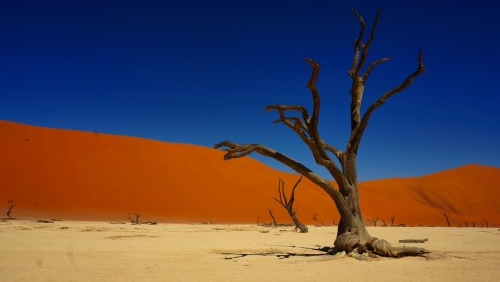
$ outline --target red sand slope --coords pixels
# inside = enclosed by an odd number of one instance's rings
[[[285,211],[272,197],[277,195],[278,177],[284,178],[289,192],[298,176],[273,169],[249,157],[223,162],[223,152],[200,146],[162,142],[139,138],[31,126],[0,120],[0,206],[7,208],[7,200],[15,200],[14,216],[20,218],[50,218],[125,221],[127,212],[138,212],[144,221],[190,222],[213,221],[220,223],[239,222],[255,222],[258,216],[269,223],[268,207],[272,209],[279,222],[290,222]],[[368,218],[375,216],[388,222],[390,214],[396,217],[395,223],[445,225],[445,220],[441,211],[448,211],[454,225],[465,220],[478,222],[484,219],[500,224],[500,209],[495,204],[500,202],[500,168],[471,165],[418,178],[392,179],[366,182],[361,185],[361,203],[364,214]],[[333,203],[323,191],[304,179],[295,192],[299,218],[308,223],[313,223],[312,216],[317,213],[317,218],[327,224],[339,218]]]
[[[388,222],[391,215],[395,216],[395,224],[402,223],[416,225],[420,224],[427,225],[446,225],[446,220],[443,214],[445,212],[449,213],[450,223],[455,226],[468,221],[469,225],[473,222],[479,227],[484,219],[500,227],[500,168],[477,165],[468,165],[420,177],[385,179],[365,182],[360,185],[361,201],[363,212],[366,216],[370,215]]]

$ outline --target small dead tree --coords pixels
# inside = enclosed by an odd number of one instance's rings
[[[274,226],[278,226],[278,224],[273,214],[272,215],[273,210],[269,209],[268,208],[269,213],[272,218],[274,225]]]
[[[391,227],[395,226],[394,225],[394,223],[395,217],[391,215],[390,217],[391,223]]]
[[[468,222],[466,220],[465,225],[465,227],[468,227]]]
[[[446,219],[448,226],[449,227],[451,227],[449,219],[449,213],[443,212],[443,214]]]
[[[272,223],[271,222],[269,223],[264,222],[264,220],[261,224],[260,221],[260,215],[257,219],[257,226],[261,226],[266,227],[272,226]]]
[[[489,226],[489,221],[485,220],[484,221],[485,225],[486,223],[486,228],[490,227]]]
[[[377,225],[378,218],[372,217],[374,218],[368,220],[373,223],[374,227],[378,226]]]
[[[386,225],[385,220],[382,221],[384,227],[387,227],[387,223]]]
[[[337,224],[335,219],[334,221],[333,219],[333,225],[335,226]]]
[[[295,231],[298,230],[302,233],[307,233],[309,229],[305,225],[298,220],[296,214],[298,210],[293,208],[295,197],[294,193],[296,188],[302,179],[302,175],[292,189],[289,201],[287,198],[285,191],[285,181],[280,178],[278,184],[279,201],[277,198],[273,197],[276,201],[282,205],[287,211],[292,219],[295,225]]]
[[[473,222],[471,222],[472,227],[475,228],[475,223]]]
[[[13,200],[8,200],[7,202],[8,204],[7,215],[9,219],[14,219],[11,214],[12,214],[12,210],[15,205]]]
[[[130,222],[133,224],[139,224],[139,219],[140,215],[136,213],[128,213],[127,216],[128,219],[132,221]],[[135,220],[131,218],[131,215],[135,215],[136,219],[135,217]]]
[[[409,256],[424,256],[431,252],[423,248],[391,246],[389,242],[371,236],[366,228],[360,206],[359,199],[359,185],[356,165],[359,147],[363,136],[374,111],[384,104],[387,100],[406,89],[416,77],[424,73],[425,69],[422,57],[422,51],[419,52],[417,65],[415,71],[408,75],[401,84],[396,86],[378,97],[363,113],[361,107],[366,83],[373,69],[377,66],[391,59],[387,57],[379,59],[367,64],[368,52],[374,40],[375,32],[380,17],[381,9],[379,9],[367,41],[363,39],[365,32],[366,25],[364,20],[355,9],[351,10],[361,25],[359,34],[353,44],[353,60],[348,71],[349,76],[352,80],[351,88],[349,92],[351,96],[349,119],[350,119],[350,132],[344,152],[321,138],[318,128],[321,104],[320,94],[316,85],[320,70],[320,64],[307,57],[306,61],[312,68],[312,75],[306,84],[312,94],[312,114],[303,105],[284,105],[278,104],[268,105],[265,110],[276,110],[280,118],[273,123],[283,123],[296,133],[309,149],[317,164],[327,169],[338,185],[338,189],[328,181],[301,163],[275,150],[259,144],[238,144],[231,141],[223,141],[214,145],[214,148],[225,148],[224,160],[244,157],[254,152],[275,159],[299,173],[321,188],[331,197],[341,217],[339,222],[334,245],[334,252],[361,253],[372,252],[382,256],[394,257]],[[297,113],[288,115],[291,111]]]
[[[317,222],[317,218],[315,213],[312,217],[312,219],[316,222]]]
[[[12,216],[12,209],[14,208],[15,204],[14,205],[14,200],[8,200],[7,203],[7,215],[9,218],[10,219],[15,219]]]

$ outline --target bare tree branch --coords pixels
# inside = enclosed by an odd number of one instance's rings
[[[289,157],[282,154],[276,151],[266,147],[259,144],[252,144],[240,145],[230,141],[223,141],[213,146],[215,149],[223,147],[227,147],[228,148],[223,150],[227,152],[224,156],[224,159],[227,160],[235,158],[240,158],[246,156],[254,151],[264,156],[271,157],[288,166],[297,172],[306,177],[321,187],[330,185],[332,191],[325,191],[328,193],[334,192],[332,193],[338,192],[329,182],[325,180],[305,166]]]
[[[358,37],[356,38],[354,46],[355,50],[355,59],[354,57],[353,63],[349,72],[352,78],[360,76],[359,75],[359,49],[364,47],[364,45],[362,41],[362,39],[366,25],[363,19],[356,10],[354,10],[351,6],[351,9],[355,15],[358,19],[361,25],[360,33]]]
[[[356,16],[360,22],[361,26],[360,34],[357,39],[355,45],[355,53],[357,53],[360,47],[362,51],[361,57],[358,64],[357,63],[356,69],[352,76],[353,77],[358,77],[361,70],[365,63],[367,59],[367,55],[369,48],[372,43],[374,38],[375,32],[379,19],[381,11],[381,8],[378,10],[375,21],[372,27],[370,38],[366,44],[363,44],[362,39],[366,25],[363,19],[355,9],[351,8],[351,9]],[[355,55],[355,59],[358,55]],[[353,61],[357,61],[356,59]]]
[[[325,150],[329,151],[335,155],[340,161],[342,153],[342,152],[336,148],[325,142],[323,142],[323,146]]]
[[[363,83],[365,83],[371,72],[374,67],[382,63],[391,59],[391,57],[387,57],[387,58],[380,59],[371,63],[366,70],[363,76],[362,77]]]
[[[370,118],[373,111],[385,103],[389,98],[398,93],[402,91],[412,84],[414,78],[425,72],[425,67],[423,63],[422,56],[422,50],[420,50],[419,55],[418,62],[418,66],[416,71],[408,76],[401,85],[395,87],[381,96],[368,108],[364,114],[362,119],[358,126],[352,131],[350,141],[349,139],[348,147],[347,151],[352,152],[357,152],[358,147],[362,136]]]
[[[270,157],[286,165],[307,178],[321,188],[332,197],[338,209],[349,214],[349,208],[344,197],[342,195],[332,184],[315,173],[305,166],[289,157],[267,147],[257,144],[240,145],[230,141],[223,141],[213,146],[215,149],[223,147],[227,147],[228,148],[223,150],[227,152],[224,156],[224,160],[227,160],[235,158],[240,158],[248,155],[254,151],[264,156]],[[349,222],[355,218],[346,216],[345,221]]]
[[[306,61],[312,66],[312,72],[310,80],[306,83],[311,92],[313,100],[313,113],[310,118],[308,111],[302,106],[296,106],[268,105],[264,110],[277,110],[281,118],[273,123],[282,122],[296,132],[302,140],[309,148],[313,154],[316,163],[325,167],[334,177],[338,181],[344,180],[342,172],[326,152],[327,150],[331,152],[341,161],[341,151],[323,141],[320,137],[317,129],[320,110],[320,97],[316,85],[316,81],[319,75],[320,65],[313,60],[307,58]],[[302,113],[303,120],[301,120],[297,117],[286,117],[284,112],[289,110],[296,110]]]
[[[370,38],[366,44],[363,44],[362,37],[364,33],[364,29],[366,25],[363,19],[355,9],[351,8],[351,9],[358,19],[361,24],[361,29],[360,34],[355,43],[355,57],[353,64],[356,62],[358,66],[352,65],[349,74],[353,81],[350,93],[352,95],[351,108],[351,131],[355,130],[360,121],[360,114],[361,103],[363,96],[365,81],[374,67],[379,64],[387,60],[388,59],[383,59],[376,61],[370,65],[364,75],[360,76],[361,71],[367,59],[369,48],[373,41],[377,24],[378,24],[381,8],[378,10],[375,21],[372,27]],[[358,64],[359,50],[361,48],[361,57]]]
[[[317,128],[318,124],[320,109],[320,97],[316,85],[316,81],[319,74],[320,64],[311,59],[307,58],[306,57],[306,61],[312,66],[312,74],[307,86],[310,90],[312,94],[314,104],[313,105],[313,112],[310,123],[308,124],[310,137],[312,138],[320,155],[322,159],[334,164],[334,163],[326,153],[323,146],[323,142],[319,135]]]
[[[296,106],[292,105],[281,105],[278,104],[274,105],[270,105],[266,106],[265,110],[267,111],[272,110],[276,110],[281,109],[279,110],[285,111],[296,110],[301,112],[304,121],[307,125],[310,121],[310,116],[308,112],[304,107],[300,105]]]

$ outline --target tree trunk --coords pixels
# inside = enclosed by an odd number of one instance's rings
[[[300,233],[308,233],[308,227],[306,226],[298,220],[294,211],[289,211],[289,214],[293,221],[296,227],[295,229],[297,230],[298,229]]]
[[[344,197],[348,209],[342,208],[338,209],[341,214],[341,218],[338,227],[337,236],[334,242],[336,252],[344,251],[347,253],[356,252],[360,254],[369,251],[382,256],[391,257],[414,256],[422,256],[431,252],[423,248],[411,247],[399,247],[391,246],[389,242],[371,236],[367,230],[365,225],[359,204],[359,195],[357,184],[350,187],[343,187],[340,185],[340,190]],[[347,210],[349,212],[343,212]]]
[[[9,219],[13,219],[13,217],[11,215],[12,212],[11,212],[13,208],[15,205],[10,205],[12,206],[9,206],[7,213],[7,215]]]
[[[272,218],[274,225],[274,226],[278,226],[278,224],[275,218],[272,213],[273,210],[270,209],[268,210],[270,215]]]
[[[371,242],[372,238],[366,229],[363,219],[359,204],[358,190],[357,185],[347,188],[339,189],[346,201],[345,203],[346,207],[341,210],[345,211],[339,215],[341,216],[338,226],[337,236],[334,243],[335,248],[339,251],[344,251],[349,253],[356,249],[361,253],[367,248],[367,244]],[[349,193],[345,192],[349,190]]]

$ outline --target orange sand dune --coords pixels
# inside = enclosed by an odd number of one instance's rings
[[[285,211],[273,198],[277,193],[278,177],[284,178],[289,192],[299,176],[276,170],[250,157],[223,162],[224,152],[200,146],[162,142],[140,138],[38,127],[4,121],[0,121],[0,206],[7,208],[7,200],[15,200],[14,216],[20,218],[51,218],[93,220],[116,220],[125,221],[127,212],[141,213],[141,220],[150,221],[187,222],[214,221],[220,223],[240,222],[245,223],[255,222],[257,218],[269,222],[268,208],[272,209],[279,222],[290,222]],[[366,218],[377,217],[388,222],[390,214],[396,217],[395,223],[444,225],[445,221],[441,211],[449,212],[453,225],[469,220],[477,223],[484,219],[500,224],[500,209],[494,205],[500,201],[500,168],[472,165],[417,178],[377,180],[361,184],[361,205]],[[328,225],[339,218],[332,200],[319,188],[304,178],[296,191],[296,205],[299,209],[298,217],[307,223],[314,223],[312,216],[317,213],[317,219]]]
[[[362,212],[368,217],[383,219],[388,223],[392,214],[395,218],[395,224],[428,225],[436,225],[441,226],[446,225],[446,220],[443,214],[445,212],[449,214],[450,223],[455,227],[468,221],[469,227],[473,221],[476,226],[480,226],[484,220],[490,221],[489,225],[495,224],[500,227],[500,168],[478,165],[468,165],[420,177],[386,179],[364,182],[360,186]]]

